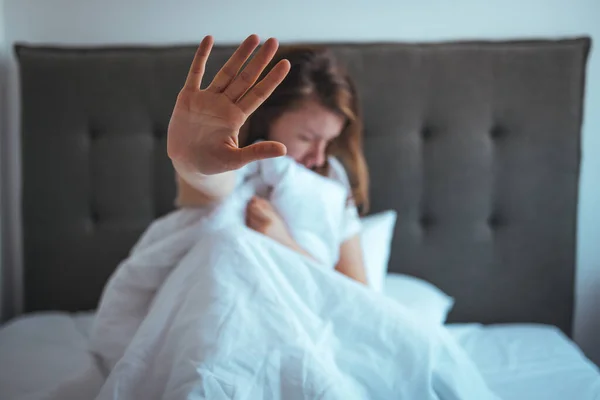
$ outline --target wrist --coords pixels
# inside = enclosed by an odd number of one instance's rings
[[[293,250],[297,251],[301,250],[300,246],[297,243],[289,234],[284,237],[279,239],[279,242],[283,245]]]
[[[307,251],[303,248],[288,234],[288,238],[284,241],[286,242],[280,242],[283,244],[296,252],[308,257],[309,258],[315,260],[315,258]]]
[[[222,173],[211,175],[206,175],[173,161],[173,165],[177,173],[180,187],[187,186],[188,191],[193,190],[201,192],[204,196],[214,198],[221,198],[227,195],[233,190],[236,181],[235,176],[235,171],[229,171]]]

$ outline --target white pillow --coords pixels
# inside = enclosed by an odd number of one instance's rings
[[[269,199],[274,207],[286,223],[292,236],[299,246],[305,249],[317,260],[332,269],[339,257],[339,245],[341,241],[340,227],[343,221],[345,207],[348,196],[348,191],[341,183],[320,175],[296,162],[291,157],[286,156],[259,161],[259,171],[264,182],[272,187]]]
[[[394,210],[390,210],[361,218],[361,231],[360,238],[367,278],[369,284],[376,292],[381,292],[383,288],[389,260],[391,245],[397,214]]]
[[[414,277],[395,273],[391,273],[386,276],[384,291],[386,296],[395,300],[416,313],[422,319],[428,322],[436,324],[444,324],[454,304],[454,299],[432,284],[424,280]]]

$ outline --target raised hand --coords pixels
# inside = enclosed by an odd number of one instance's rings
[[[253,86],[267,65],[276,53],[278,46],[277,40],[272,38],[267,40],[242,71],[241,68],[259,44],[259,37],[251,34],[238,48],[217,74],[206,90],[199,89],[214,39],[210,35],[203,39],[196,53],[183,88],[180,92],[169,123],[167,146],[168,154],[180,175],[185,178],[195,174],[212,175],[237,169],[252,161],[285,155],[286,149],[282,143],[268,141],[261,142],[242,148],[238,147],[238,138],[239,130],[250,114],[257,109],[283,80],[289,71],[290,65],[287,60],[282,60],[257,84]]]

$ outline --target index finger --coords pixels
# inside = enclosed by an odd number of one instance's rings
[[[200,87],[202,78],[205,71],[205,66],[214,42],[213,36],[207,35],[201,42],[196,52],[189,71],[184,87],[187,89],[198,90]]]

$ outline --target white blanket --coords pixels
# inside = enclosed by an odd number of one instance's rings
[[[180,210],[154,223],[111,279],[105,290],[91,338],[91,345],[111,373],[96,399],[251,399],[471,399],[482,400],[496,398],[488,389],[471,361],[443,327],[421,325],[408,310],[365,287],[245,227],[242,218],[234,218],[236,200],[209,214],[196,210]]]

